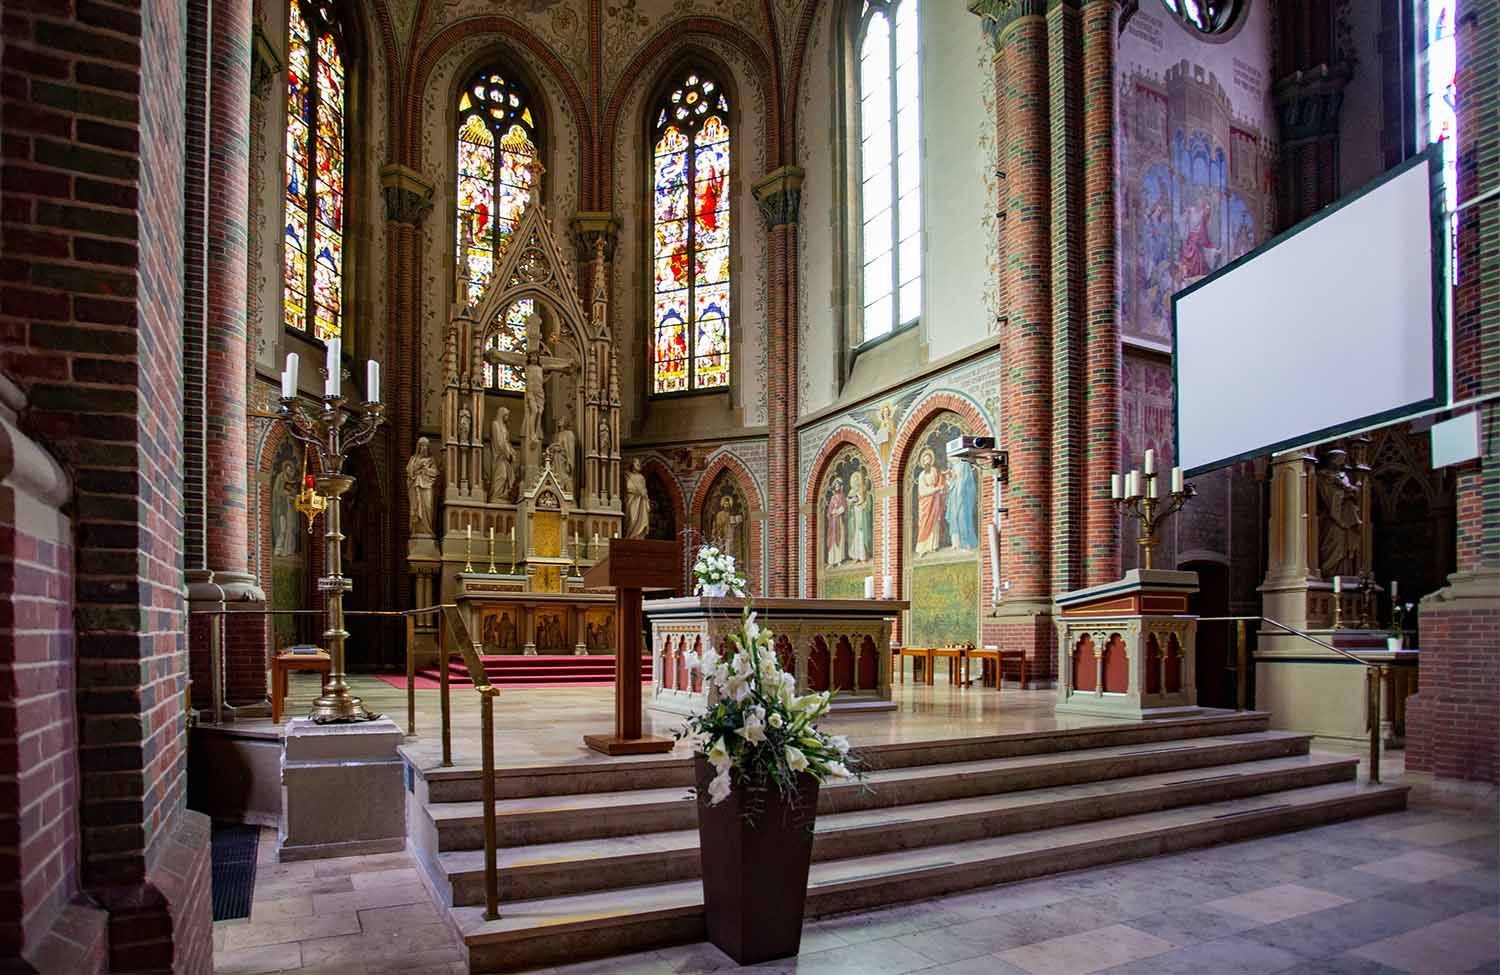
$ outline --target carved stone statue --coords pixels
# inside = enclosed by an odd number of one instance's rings
[[[1325,578],[1340,575],[1356,575],[1358,571],[1363,526],[1360,513],[1359,488],[1349,477],[1345,450],[1335,448],[1325,455],[1325,464],[1318,471],[1319,523],[1319,565]]]
[[[737,563],[743,562],[744,556],[740,543],[740,526],[744,518],[736,508],[733,497],[726,493],[721,498],[720,509],[713,514],[712,529],[712,540],[721,551],[735,558]]]
[[[553,465],[554,471],[567,490],[571,491],[575,490],[574,475],[577,444],[577,437],[571,426],[571,420],[566,414],[558,419],[558,426],[549,449],[554,454]]]
[[[640,460],[635,458],[625,478],[625,513],[626,517],[625,536],[633,539],[646,537],[650,521],[650,505],[647,483]]]
[[[491,425],[489,454],[490,462],[490,476],[487,495],[488,502],[507,502],[511,500],[514,490],[516,451],[511,443],[508,427],[508,408],[500,407],[496,412]]]
[[[408,484],[410,516],[410,531],[413,536],[434,537],[434,489],[440,472],[436,458],[431,455],[428,437],[419,437],[415,451],[408,462],[406,470]]]
[[[467,444],[471,441],[472,425],[472,415],[467,405],[460,408],[458,419],[458,440],[460,443]]]

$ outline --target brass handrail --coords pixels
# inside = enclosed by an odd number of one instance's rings
[[[1326,649],[1366,668],[1367,720],[1369,727],[1369,750],[1368,779],[1373,784],[1380,784],[1380,723],[1384,683],[1391,678],[1390,665],[1375,661],[1370,661],[1292,626],[1266,616],[1251,615],[1247,616],[1185,617],[1201,622],[1236,622],[1237,665],[1236,682],[1237,710],[1246,710],[1245,675],[1248,666],[1246,632],[1246,622],[1263,622]]]

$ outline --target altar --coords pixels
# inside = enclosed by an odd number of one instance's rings
[[[831,713],[895,711],[891,688],[891,636],[894,620],[910,606],[906,600],[759,598],[752,601],[759,625],[774,632],[776,652],[783,668],[796,676],[797,693],[835,690]],[[689,663],[689,654],[712,649],[725,654],[729,652],[728,634],[739,627],[746,600],[737,598],[690,597],[647,600],[643,603],[652,659],[652,682],[648,706],[652,711],[688,715],[709,703],[700,671]]]

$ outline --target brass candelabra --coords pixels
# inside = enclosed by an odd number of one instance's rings
[[[1162,498],[1155,461],[1155,450],[1148,449],[1145,453],[1142,468],[1111,475],[1111,498],[1122,511],[1140,522],[1138,543],[1141,549],[1141,566],[1145,569],[1153,569],[1153,551],[1160,541],[1158,533],[1163,523],[1183,507],[1187,500],[1196,495],[1196,489],[1191,485],[1185,484],[1181,467],[1171,469],[1170,491]]]
[[[320,472],[312,477],[318,494],[326,498],[325,517],[326,573],[318,581],[318,588],[325,596],[325,641],[331,660],[330,672],[309,716],[319,723],[364,721],[380,717],[364,709],[361,700],[350,693],[345,670],[346,629],[342,597],[352,586],[342,571],[341,498],[355,483],[355,478],[342,472],[346,457],[353,449],[370,441],[384,418],[378,392],[378,364],[370,363],[368,391],[370,398],[347,411],[342,393],[342,371],[338,356],[338,339],[330,341],[329,366],[320,408],[297,396],[296,356],[290,356],[283,377],[278,416],[293,437],[318,453]]]

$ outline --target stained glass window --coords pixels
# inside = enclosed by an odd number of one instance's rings
[[[345,69],[340,28],[330,2],[291,0],[289,7],[288,92],[284,250],[284,323],[324,341],[342,334],[342,316],[345,143]]]
[[[479,71],[459,94],[457,103],[456,230],[457,260],[467,265],[469,303],[476,302],[490,283],[499,260],[531,197],[532,161],[539,159],[539,134],[531,98],[517,78],[493,68]],[[524,320],[531,312],[531,301],[514,304],[499,316],[487,344],[509,351],[524,350]],[[524,390],[524,371],[515,365],[501,364],[497,367],[484,366],[487,385],[508,390]]]
[[[1201,33],[1212,34],[1224,32],[1234,25],[1244,5],[1241,0],[1162,0],[1164,6],[1184,25]]]
[[[1443,172],[1446,210],[1452,211],[1458,203],[1457,132],[1457,55],[1454,28],[1455,0],[1427,0],[1426,94],[1427,138],[1429,142],[1441,142],[1443,149]],[[1457,252],[1453,248],[1452,279],[1457,280]]]
[[[863,318],[862,340],[871,340],[917,319],[921,313],[922,259],[918,0],[866,0],[861,27],[858,75],[862,235],[860,241]]]
[[[730,110],[726,95],[717,81],[700,71],[692,71],[658,103],[654,120],[653,193],[654,328],[653,333],[654,393],[669,393],[728,387],[730,380],[730,336],[731,322],[729,165],[730,161]]]

